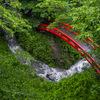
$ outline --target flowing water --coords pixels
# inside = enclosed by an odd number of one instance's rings
[[[73,75],[73,74],[82,72],[83,71],[85,70],[81,69],[85,66],[88,68],[90,66],[88,62],[84,59],[78,61],[76,64],[72,65],[70,69],[68,70],[58,68],[54,68],[50,67],[46,64],[40,61],[36,61],[35,59],[28,57],[23,60],[23,55],[19,57],[15,54],[17,53],[18,54],[19,52],[19,55],[21,51],[24,51],[18,44],[17,40],[15,36],[11,38],[7,33],[5,36],[9,47],[10,49],[16,56],[23,64],[27,64],[33,66],[33,67],[36,71],[37,75],[43,77],[52,81],[58,81],[65,77],[66,78]],[[32,57],[31,54],[30,56]]]

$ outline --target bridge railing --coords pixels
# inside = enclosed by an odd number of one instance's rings
[[[76,35],[80,34],[80,32],[76,33],[78,32],[73,32],[73,27],[65,23],[59,23],[61,22],[58,23],[60,27],[62,27],[67,30],[70,31]],[[95,48],[100,48],[97,44],[92,41],[92,39],[88,38],[86,40],[82,37],[83,40],[87,43],[95,50],[97,49]],[[55,22],[53,21],[48,19],[47,21],[50,22]],[[76,31],[77,31],[77,30],[76,29]]]
[[[99,64],[97,64],[95,60],[85,51],[83,51],[84,53],[80,55],[84,55],[83,56],[91,65],[100,76],[100,70],[99,72],[100,68]]]
[[[52,33],[58,36],[67,42],[72,46],[78,51],[80,52],[83,57],[87,60],[96,71],[100,76],[100,70],[99,72],[100,67],[95,61],[83,48],[75,41],[67,35],[61,31],[55,28],[49,27],[47,26],[49,25],[41,24],[40,24],[37,29],[42,30],[44,30]]]
[[[61,31],[55,28],[51,28],[47,26],[49,25],[41,24],[40,24],[37,29],[44,30],[52,33],[55,34],[63,39],[71,45],[76,49],[79,50],[77,51],[84,50],[85,52],[85,49],[84,49],[75,41],[67,35]]]

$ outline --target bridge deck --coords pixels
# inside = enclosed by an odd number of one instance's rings
[[[57,27],[57,29],[58,29],[70,37],[74,40],[82,47],[83,47],[83,50],[84,48],[87,52],[91,52],[90,51],[91,46],[85,43],[84,40],[82,43],[79,39],[75,39],[75,36],[77,36],[73,33],[66,30],[62,28]]]

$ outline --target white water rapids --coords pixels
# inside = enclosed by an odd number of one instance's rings
[[[33,67],[36,71],[37,75],[48,79],[52,81],[58,81],[62,79],[62,78],[66,78],[73,75],[73,74],[83,72],[81,71],[85,71],[81,68],[85,67],[89,68],[90,65],[89,64],[85,59],[79,60],[76,64],[72,65],[70,69],[68,70],[58,68],[54,68],[50,67],[46,64],[42,63],[44,62],[38,61],[34,61],[34,59],[32,59],[30,60],[30,64],[29,63],[29,57],[28,57],[24,60],[21,59],[21,57],[18,57],[16,56],[22,63],[30,65],[31,64],[32,67],[33,65]],[[10,36],[6,34],[5,36],[9,47],[11,51],[15,54],[16,54],[16,50],[21,50],[17,52],[19,52],[20,55],[20,51],[25,51],[23,50],[22,49],[18,44],[17,40],[15,36],[11,38],[10,37]]]

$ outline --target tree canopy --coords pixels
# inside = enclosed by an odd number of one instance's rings
[[[7,31],[7,32],[11,34],[12,37],[14,33],[19,32],[23,32],[27,33],[28,32],[27,29],[28,31],[31,27],[26,19],[22,18],[22,16],[19,10],[21,9],[21,3],[17,0],[0,0],[0,24],[1,28],[2,28]]]

